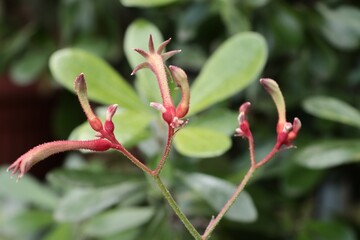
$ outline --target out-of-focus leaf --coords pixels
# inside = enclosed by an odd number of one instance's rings
[[[89,98],[98,102],[106,104],[117,104],[121,107],[130,109],[143,110],[144,106],[130,85],[107,63],[102,59],[90,53],[83,50],[72,48],[68,48],[59,50],[52,54],[49,64],[51,72],[58,82],[69,90],[74,91],[74,80],[80,73],[84,73],[87,82]]]
[[[302,166],[314,169],[321,169],[328,168],[348,163],[360,161],[360,141],[356,140],[332,140],[313,144],[308,146],[297,152],[295,156],[296,161]]]
[[[276,50],[283,52],[288,52],[299,47],[303,41],[304,35],[301,22],[300,21],[292,10],[292,9],[284,7],[280,5],[274,9],[274,11],[270,20],[272,34],[274,34],[276,46]]]
[[[192,189],[196,192],[216,211],[220,211],[223,207],[232,194],[236,191],[236,186],[230,183],[218,178],[204,174],[196,173],[190,174],[182,174],[181,177],[184,182]],[[224,217],[230,220],[242,222],[254,222],[257,218],[257,211],[252,199],[248,193],[243,190],[233,205],[229,210]]]
[[[62,223],[57,225],[42,239],[45,240],[50,240],[71,239],[73,238],[72,233],[71,225],[70,224]]]
[[[24,56],[13,63],[10,69],[10,75],[12,79],[16,84],[21,85],[28,85],[32,83],[38,76],[45,68],[47,66],[48,54],[46,51],[35,50],[31,50],[24,55]]]
[[[235,131],[235,130],[238,126],[238,120],[237,122],[238,113],[236,112],[225,109],[215,109],[200,115],[195,118],[190,120],[191,127],[198,127],[205,128],[221,132],[227,135],[232,135]]]
[[[45,209],[52,209],[57,205],[58,198],[54,192],[53,192],[45,186],[41,184],[29,175],[24,175],[18,182],[13,178],[11,178],[9,173],[6,173],[6,169],[0,167],[0,196],[4,196],[11,197],[21,202],[33,204],[40,208]]]
[[[0,71],[3,66],[8,61],[13,58],[20,52],[24,50],[35,32],[34,24],[29,24],[27,25],[21,29],[15,31],[15,34],[2,44],[3,45],[0,49],[0,53],[2,57],[0,59]]]
[[[115,186],[99,188],[100,189],[77,189],[69,192],[60,202],[55,212],[55,218],[59,221],[63,222],[67,221],[71,222],[76,221],[80,221],[90,217],[107,208],[115,204],[128,198],[131,194],[142,190],[143,184],[138,182],[126,182]]]
[[[148,41],[151,34],[153,39],[155,48],[161,44],[163,40],[163,38],[159,30],[156,26],[149,22],[142,19],[140,19],[133,22],[128,28],[125,33],[124,46],[124,51],[129,62],[132,68],[134,68],[139,64],[145,61],[144,57],[134,51],[135,48],[142,49],[148,52]],[[150,102],[161,102],[160,92],[157,81],[153,73],[148,69],[142,69],[135,74],[136,78],[136,87],[138,91],[145,101]]]
[[[137,240],[139,236],[143,236],[141,228],[133,228],[126,231],[121,232],[110,236],[101,238],[101,239],[106,240],[120,240],[118,239],[125,240]]]
[[[37,210],[30,210],[19,214],[12,218],[2,223],[0,227],[0,232],[13,237],[13,239],[25,239],[30,236],[42,230],[53,223],[53,219],[50,213],[45,212]]]
[[[300,231],[299,238],[298,236],[297,240],[311,240],[315,239],[324,240],[355,240],[357,239],[355,231],[350,227],[342,223],[338,222],[330,222],[310,221],[305,224],[305,228]]]
[[[121,208],[108,211],[93,218],[85,224],[84,229],[85,234],[92,237],[103,237],[115,234],[121,232],[126,231],[130,229],[138,227],[150,220],[154,213],[154,209],[150,207],[140,207],[136,208]]]
[[[145,227],[141,229],[141,237],[144,239],[152,239],[155,235],[157,240],[163,240],[174,239],[179,240],[185,238],[179,238],[178,234],[179,235],[177,231],[175,231],[170,220],[169,222],[169,209],[165,208],[157,208],[151,220]],[[186,234],[182,233],[183,237]]]
[[[212,105],[227,98],[243,89],[254,80],[260,73],[265,63],[267,56],[267,49],[265,41],[262,36],[256,33],[247,32],[235,35],[222,44],[215,52],[206,63],[199,75],[192,85],[191,92],[191,106],[189,115],[199,112]]]
[[[107,171],[101,172],[95,172],[87,170],[63,169],[58,169],[53,171],[47,175],[47,179],[52,183],[57,186],[67,187],[74,188],[85,188],[103,186],[109,185],[117,183],[127,180],[134,179],[137,175],[121,172],[122,173],[116,172],[111,172]]]
[[[250,24],[249,19],[242,10],[236,7],[235,1],[227,0],[223,1],[218,1],[219,6],[218,7],[219,10],[224,23],[226,26],[228,31],[231,35],[242,32],[251,30],[250,29]]]
[[[286,171],[282,182],[283,183],[283,187],[286,193],[291,196],[298,196],[305,193],[305,192],[310,190],[315,187],[315,186],[322,177],[324,175],[324,171],[314,170],[302,167],[295,164],[295,165]]]
[[[124,6],[129,7],[155,7],[162,6],[177,2],[178,0],[120,0],[120,1]]]
[[[137,143],[140,140],[146,135],[146,128],[154,117],[146,112],[128,111],[126,110],[122,111],[120,110],[114,115],[113,120],[115,127],[114,133],[117,137],[118,141],[127,146]],[[94,131],[87,122],[86,122],[74,129],[69,138],[79,140],[86,140],[93,139],[95,133]],[[105,112],[100,110],[98,115],[101,119],[105,119]]]
[[[327,45],[322,42],[319,42],[321,43],[314,45],[308,47],[311,48],[310,53],[311,54],[310,58],[309,67],[314,74],[320,79],[331,79],[331,77],[336,71],[339,66],[338,61],[339,61],[333,50]]]
[[[318,11],[323,15],[325,22],[321,27],[321,31],[331,44],[332,43],[335,47],[343,49],[355,49],[359,47],[360,41],[360,10],[354,7],[344,5],[336,9],[330,9],[324,4],[318,4],[317,7]]]
[[[181,130],[176,134],[175,141],[175,146],[178,151],[185,156],[203,158],[211,157],[215,157],[220,155],[227,151],[231,146],[231,142],[228,136],[221,132],[205,128],[188,126]]]
[[[245,0],[242,2],[246,5],[250,7],[257,8],[262,7],[268,3],[270,1],[268,0]]]
[[[360,112],[351,106],[344,102],[335,98],[322,96],[315,96],[317,97],[312,97],[305,100],[303,104],[304,109],[309,113],[315,116],[326,119],[342,123],[360,128]]]

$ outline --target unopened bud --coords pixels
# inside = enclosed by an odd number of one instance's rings
[[[111,146],[111,144],[108,140],[104,139],[95,139],[97,140],[81,141],[56,141],[42,144],[35,147],[24,154],[16,160],[13,164],[9,166],[8,171],[12,170],[12,174],[19,172],[18,178],[21,178],[32,166],[41,161],[54,154],[66,151],[84,149],[95,151],[104,151],[108,150]]]
[[[182,98],[176,109],[176,117],[181,118],[185,117],[189,110],[190,98],[190,88],[188,83],[188,79],[186,74],[181,68],[174,66],[170,65],[169,68],[175,81],[180,88],[182,93]]]
[[[279,128],[281,128],[286,121],[286,117],[285,102],[281,91],[277,83],[273,80],[269,78],[262,78],[261,80],[260,78],[260,83],[264,86],[265,90],[270,94],[276,106],[278,113],[278,124]],[[279,133],[282,129],[277,129]]]
[[[74,87],[78,97],[79,101],[91,127],[96,131],[98,131],[102,130],[102,124],[99,118],[95,115],[90,106],[90,105],[87,94],[87,87],[83,72],[75,79],[74,83]]]

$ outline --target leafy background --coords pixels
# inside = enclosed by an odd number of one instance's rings
[[[360,143],[359,139],[360,113],[359,89],[360,83],[360,10],[357,1],[328,0],[324,1],[284,1],[252,0],[238,1],[214,0],[208,1],[164,0],[100,1],[60,0],[54,1],[30,0],[24,1],[4,1],[0,3],[0,70],[20,87],[35,86],[42,95],[45,90],[56,99],[52,111],[53,138],[89,139],[93,136],[78,108],[76,98],[65,89],[72,91],[72,82],[77,73],[84,72],[88,81],[89,93],[99,115],[104,116],[104,105],[118,103],[121,109],[115,117],[116,134],[121,141],[150,166],[155,166],[161,153],[166,133],[158,114],[148,107],[148,102],[160,99],[154,77],[146,70],[141,71],[134,77],[130,76],[131,68],[143,61],[132,49],[138,47],[146,49],[149,32],[153,35],[156,45],[164,39],[173,37],[168,49],[183,49],[169,62],[187,70],[192,86],[192,103],[189,117],[191,123],[176,136],[173,150],[162,175],[181,207],[198,229],[204,228],[211,217],[217,212],[249,166],[247,144],[240,139],[231,137],[236,127],[237,108],[244,101],[252,101],[250,119],[256,143],[256,152],[259,159],[270,149],[275,139],[276,111],[270,98],[257,82],[258,77],[270,77],[278,81],[286,100],[288,118],[299,117],[303,124],[295,149],[283,151],[255,175],[249,185],[214,234],[212,239],[330,239],[339,240],[358,239],[360,235],[359,173]],[[107,154],[71,153],[62,156],[61,166],[50,171],[48,163],[59,159],[51,158],[33,168],[47,172],[46,176],[28,174],[17,184],[3,169],[0,174],[0,239],[190,239],[189,235],[168,207],[151,181],[119,154],[111,152]],[[176,88],[172,93],[175,99],[179,97]]]

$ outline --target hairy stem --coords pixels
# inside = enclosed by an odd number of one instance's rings
[[[145,172],[151,175],[153,175],[153,171],[145,165],[140,161],[125,148],[120,144],[114,144],[113,143],[112,148],[117,150],[123,154],[125,156],[138,167]]]
[[[209,225],[206,230],[202,236],[202,240],[208,240],[210,236],[223,217],[231,207],[234,203],[248,182],[252,175],[256,169],[256,166],[251,166],[241,182],[234,193],[227,202],[218,214],[215,219],[212,219]]]
[[[202,240],[201,236],[192,224],[180,209],[178,205],[174,199],[173,198],[171,194],[158,175],[153,176],[153,178],[156,183],[161,191],[163,195],[173,210],[182,222],[189,232],[194,238],[196,240]]]
[[[266,157],[264,157],[261,161],[256,164],[256,168],[258,168],[265,164],[266,163],[278,152],[280,147],[279,144],[276,144]]]
[[[168,135],[166,145],[161,159],[158,165],[154,171],[153,170],[153,175],[158,176],[160,173],[166,162],[166,160],[170,151],[173,138],[174,134],[174,129],[170,126],[168,126]]]

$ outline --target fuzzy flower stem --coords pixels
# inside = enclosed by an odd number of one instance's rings
[[[153,175],[156,176],[158,176],[160,173],[165,164],[168,157],[170,151],[173,138],[174,134],[174,128],[173,128],[170,126],[168,126],[168,135],[166,145],[161,159],[158,165],[154,171],[153,170]]]
[[[196,240],[200,240],[204,239],[201,236],[189,220],[180,209],[178,205],[167,188],[162,181],[158,175],[153,175],[153,178],[165,198],[171,207],[182,222],[189,232],[194,238]]]
[[[134,164],[138,167],[143,171],[151,175],[153,175],[153,174],[152,170],[145,165],[133,155],[124,147],[120,144],[112,144],[111,148],[114,149],[118,150],[120,152],[126,157]]]
[[[202,236],[202,240],[206,240],[209,239],[212,233],[221,220],[231,207],[234,203],[248,182],[256,169],[256,166],[251,166],[244,177],[240,184],[238,186],[236,190],[221,210],[215,218],[211,220],[211,222]]]

